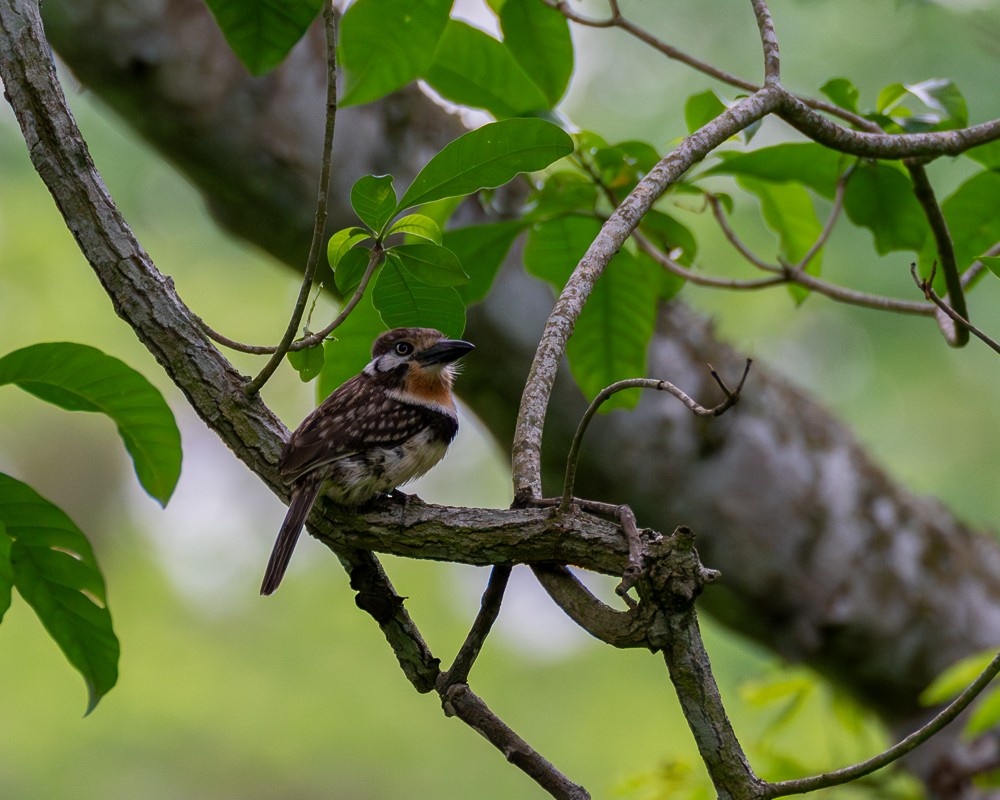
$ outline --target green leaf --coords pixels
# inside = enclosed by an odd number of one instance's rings
[[[346,252],[340,260],[336,268],[334,275],[335,284],[339,292],[343,295],[351,293],[360,283],[369,263],[372,254],[369,250],[362,248],[356,248]]]
[[[208,6],[233,51],[248,70],[256,76],[267,72],[281,62],[303,35],[322,8],[322,0],[205,0]]]
[[[395,258],[398,264],[402,266],[409,276],[424,284],[441,287],[448,286],[453,287],[468,283],[469,279],[463,270],[461,262],[453,252],[440,245],[425,243],[403,244],[393,248],[389,251]]]
[[[915,84],[894,83],[882,89],[878,96],[877,112],[887,117],[907,132],[950,129],[967,126],[968,118],[965,100],[951,79],[933,79]],[[916,99],[931,112],[919,115],[901,104],[909,98]]]
[[[324,365],[324,349],[321,344],[312,347],[288,352],[287,357],[290,364],[299,373],[300,379],[304,382],[309,382],[319,375]]]
[[[12,539],[7,532],[5,523],[0,517],[0,622],[11,604],[14,581],[13,568],[11,560]]]
[[[822,227],[807,191],[802,186],[790,183],[785,184],[768,182],[748,177],[742,176],[737,178],[739,185],[757,196],[760,202],[764,221],[778,236],[780,244],[779,257],[788,264],[796,264],[806,255],[822,231]],[[822,255],[821,251],[816,253],[806,268],[810,274],[819,274]],[[796,302],[801,302],[808,294],[808,290],[796,285],[790,285],[789,290]]]
[[[702,176],[716,175],[720,174],[751,177],[770,182],[803,184],[829,200],[834,196],[843,158],[840,154],[814,143],[787,143],[759,149],[746,153],[721,152],[717,154],[723,161],[704,172]]]
[[[469,282],[457,288],[464,302],[468,305],[482,300],[488,293],[498,270],[514,240],[525,226],[517,221],[496,223],[469,226],[445,231],[443,242],[458,258],[469,276]]]
[[[397,200],[391,175],[378,176],[368,175],[357,180],[351,190],[351,204],[360,219],[377,235],[381,235],[384,227],[395,214]]]
[[[1000,277],[1000,257],[996,256],[980,256],[978,260],[982,262],[992,273],[998,277]]]
[[[681,251],[672,258],[683,266],[691,266],[697,254],[697,243],[692,232],[688,228],[666,213],[653,209],[645,215],[640,223],[640,230],[664,251],[668,253]]]
[[[399,204],[400,210],[446,197],[469,194],[484,188],[495,188],[508,182],[520,172],[541,170],[558,159],[571,153],[573,148],[572,139],[560,127],[539,119],[511,119],[489,124],[463,135],[449,144],[429,161],[410,185]]]
[[[549,101],[539,88],[528,76],[503,44],[486,33],[463,22],[450,19],[441,38],[433,61],[423,75],[428,84],[446,99],[458,105],[484,109],[498,118],[505,118],[549,108]]]
[[[341,107],[374,101],[416,79],[430,64],[449,17],[452,0],[358,0],[347,9],[340,26],[339,57],[345,73],[345,91],[339,103]]]
[[[964,731],[967,736],[974,737],[984,733],[994,727],[1000,719],[1000,690],[993,688],[983,694],[973,709]]]
[[[403,233],[425,239],[437,245],[442,245],[442,232],[440,226],[431,218],[422,214],[409,214],[396,221],[390,228],[386,235],[397,233]]]
[[[714,91],[708,90],[704,92],[689,96],[685,102],[684,115],[688,133],[693,133],[725,111],[727,107]]]
[[[330,237],[327,250],[328,262],[332,270],[336,270],[340,261],[345,254],[361,242],[371,238],[371,233],[359,227],[350,227],[336,232]]]
[[[989,143],[972,148],[964,152],[964,155],[985,166],[987,169],[995,171],[1000,170],[1000,139]]]
[[[988,171],[978,173],[965,182],[948,198],[941,205],[954,245],[956,261],[960,270],[964,270],[1000,239],[1000,173]],[[920,258],[922,274],[929,274],[930,266],[937,257],[933,237],[928,236]]]
[[[389,251],[375,284],[372,294],[372,301],[388,328],[417,326],[435,328],[452,337],[460,337],[465,328],[465,307],[458,292],[452,287],[431,286],[416,280],[403,268],[400,260],[393,251]]]
[[[324,365],[317,382],[317,403],[321,401],[344,382],[359,372],[371,358],[371,350],[375,338],[387,329],[379,314],[372,304],[370,297],[365,295],[345,321],[335,330],[333,339],[327,339],[324,343],[325,358]]]
[[[911,182],[906,175],[894,166],[880,162],[860,162],[847,183],[844,198],[844,208],[851,221],[855,224],[869,229],[874,234],[876,251],[882,255],[894,251],[906,250],[919,252],[927,236],[927,220],[914,196]]]
[[[549,108],[555,106],[564,94],[573,70],[573,49],[568,20],[557,10],[541,3],[530,0],[526,2],[506,2],[500,12],[500,21],[505,45],[515,60],[546,96]]]
[[[182,455],[178,428],[171,412],[159,391],[141,375],[122,362],[92,347],[73,343],[43,343],[23,348],[0,358],[0,385],[12,383],[42,399],[68,410],[101,412],[113,420],[129,454],[142,488],[164,506],[169,499],[179,478]]]
[[[623,250],[614,257],[596,285],[577,323],[566,350],[572,374],[587,397],[592,398],[603,388],[621,379],[646,376],[646,351],[653,329],[662,279],[650,262],[638,260]],[[601,222],[593,217],[575,215],[539,223],[530,230],[524,253],[524,264],[529,273],[548,281],[558,292],[601,229]],[[623,392],[613,396],[601,409],[632,408],[638,403],[640,392]]]
[[[860,93],[851,81],[845,78],[835,78],[828,81],[819,90],[836,105],[854,113],[858,113],[858,104]]]
[[[600,182],[622,196],[632,190],[641,178],[645,176],[660,161],[658,152],[648,143],[638,141],[626,141],[611,147],[597,149],[592,155],[593,164],[599,174]]]
[[[32,608],[66,657],[84,678],[88,691],[87,714],[116,683],[119,646],[107,607],[104,583],[89,542],[64,512],[43,498],[28,486],[4,474],[0,474],[0,518],[12,542],[10,548],[14,586]]]
[[[990,649],[977,652],[958,661],[939,674],[919,696],[919,702],[925,706],[932,706],[948,702],[956,697],[983,672],[996,655],[996,649]]]

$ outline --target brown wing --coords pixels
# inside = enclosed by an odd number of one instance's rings
[[[374,390],[372,378],[363,373],[349,380],[335,391],[301,423],[293,433],[283,452],[280,467],[285,481],[290,481],[325,464],[350,456],[375,446],[391,447],[401,444],[423,429],[431,427],[446,441],[451,441],[457,429],[457,422],[447,415],[422,406],[401,402]]]

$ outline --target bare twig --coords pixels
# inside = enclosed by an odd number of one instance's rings
[[[891,764],[925,742],[950,723],[969,706],[1000,672],[1000,652],[982,673],[951,703],[925,725],[879,755],[855,765],[820,775],[768,784],[764,789],[761,797],[772,798],[803,793],[848,783]]]
[[[635,388],[651,389],[668,392],[678,399],[697,416],[719,416],[738,402],[739,396],[750,368],[751,360],[747,359],[746,368],[735,390],[729,390],[713,369],[712,374],[725,395],[725,401],[713,407],[702,406],[679,388],[668,381],[648,378],[626,379],[615,383],[601,390],[591,403],[581,419],[571,443],[568,455],[560,512],[565,511],[572,500],[579,452],[583,438],[592,419],[603,404],[615,394],[624,390]]]
[[[246,386],[247,394],[256,394],[279,366],[297,332],[309,298],[323,246],[328,210],[333,144],[337,106],[337,11],[331,0],[326,0],[323,6],[323,15],[325,26],[328,70],[327,75],[327,94],[326,125],[313,232],[302,282],[297,300],[287,327],[274,353],[258,374]]]
[[[921,278],[917,273],[916,263],[911,263],[911,275],[914,281],[924,294],[937,308],[942,313],[955,322],[957,327],[965,330],[974,335],[1000,355],[1000,343],[990,337],[966,319],[960,315],[937,295],[933,288],[934,270],[927,279]]]
[[[642,217],[669,186],[694,164],[735,133],[762,118],[774,108],[773,88],[767,87],[736,104],[683,141],[677,148],[661,160],[637,185],[608,219],[567,282],[552,310],[535,353],[519,409],[512,454],[516,502],[541,496],[541,443],[544,418],[556,373],[572,329],[597,280],[610,260],[634,231]]]
[[[922,163],[908,159],[904,164],[910,173],[915,196],[923,210],[933,234],[948,293],[950,305],[958,317],[967,320],[969,316],[962,283],[957,266],[953,242],[944,216]],[[942,331],[948,344],[955,347],[961,347],[968,343],[969,335],[968,326],[949,324],[942,326]]]
[[[837,178],[834,197],[830,213],[820,233],[817,238],[803,257],[795,266],[796,271],[805,272],[812,260],[828,240],[841,215],[847,183],[854,170],[853,164]]]
[[[493,567],[487,587],[482,597],[480,610],[451,667],[438,678],[438,691],[443,692],[453,684],[467,683],[469,673],[499,613],[504,592],[513,568],[508,565],[498,565]]]
[[[718,197],[710,193],[705,195],[710,208],[726,239],[747,261],[762,271],[777,273],[783,273],[781,266],[767,263],[758,257],[745,245],[730,225]]]

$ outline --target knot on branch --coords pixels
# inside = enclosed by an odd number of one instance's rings
[[[643,557],[644,567],[643,574],[637,585],[641,598],[652,603],[663,612],[687,612],[706,585],[719,579],[721,573],[704,567],[694,546],[694,532],[686,526],[679,526],[671,535],[649,543]]]

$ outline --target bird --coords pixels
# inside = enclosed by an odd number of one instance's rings
[[[448,338],[436,329],[411,327],[391,329],[377,336],[372,346],[372,358],[362,371],[334,390],[292,433],[281,454],[279,465],[280,478],[292,489],[288,509],[276,539],[260,589],[261,596],[273,594],[282,579],[305,521],[321,491],[342,506],[359,507],[428,471],[443,458],[458,429],[457,411],[451,388],[457,369],[455,362],[475,347],[467,341]]]

